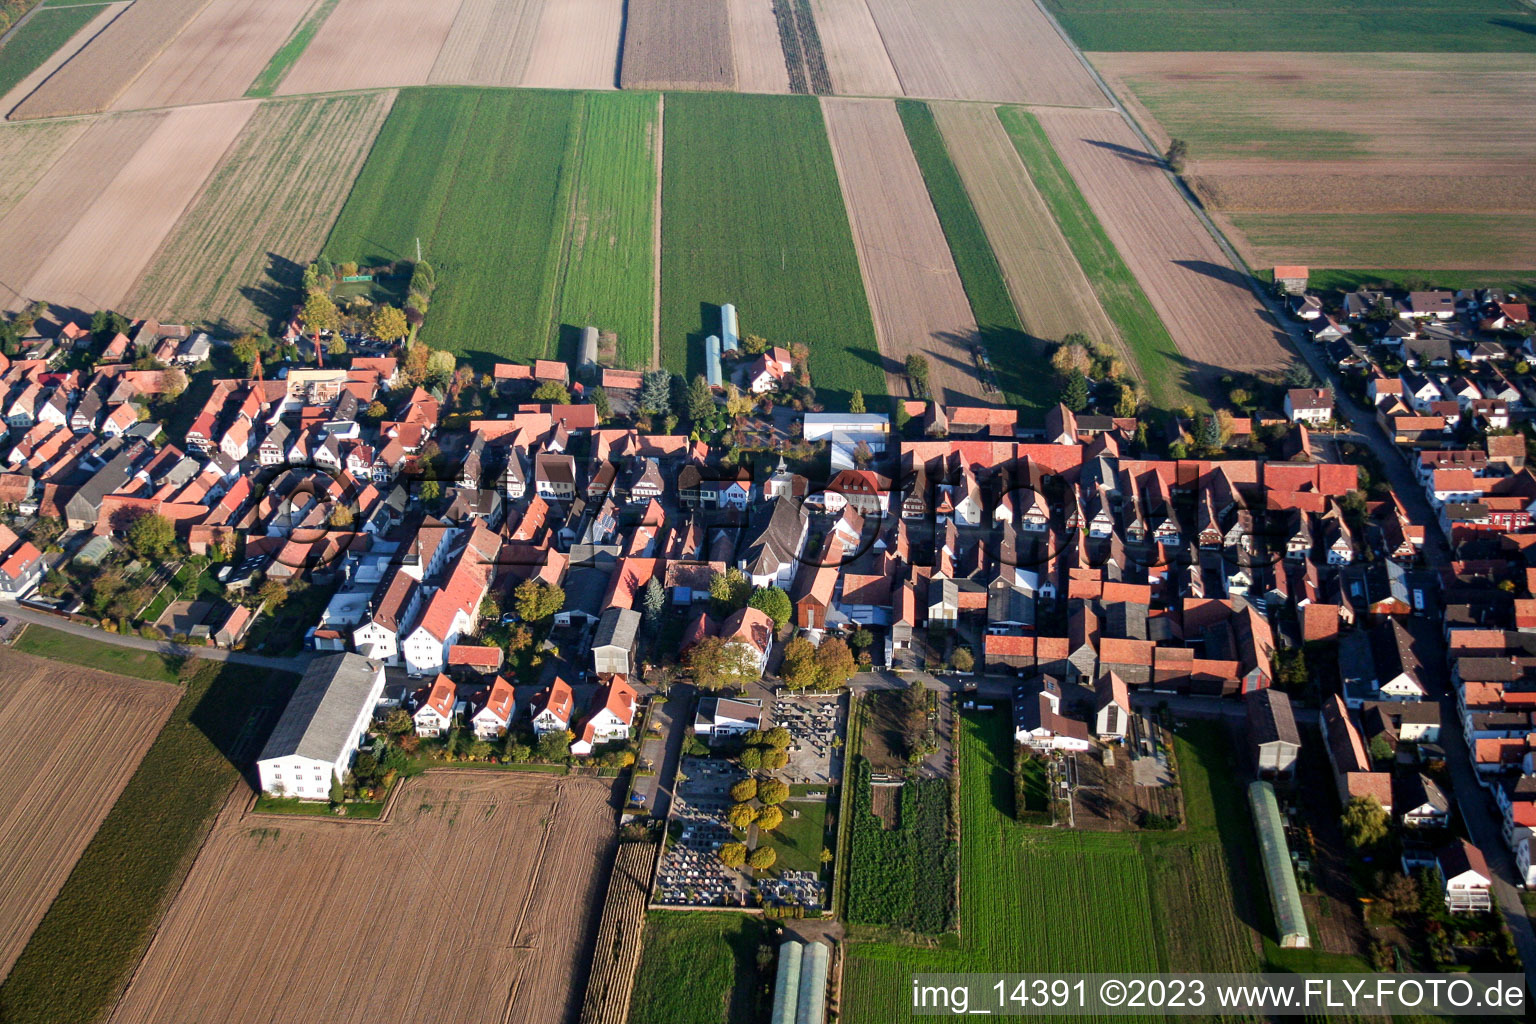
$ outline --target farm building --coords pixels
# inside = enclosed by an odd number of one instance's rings
[[[261,787],[266,792],[317,800],[329,798],[332,780],[340,781],[347,771],[384,688],[384,664],[349,652],[317,656],[310,664],[268,740],[257,763]]]
[[[739,328],[736,307],[732,304],[727,303],[721,307],[721,328],[722,352],[737,352],[739,345]]]
[[[1275,266],[1273,274],[1276,286],[1288,294],[1299,295],[1305,293],[1308,283],[1309,271],[1306,266],[1293,266]]]
[[[825,1017],[826,986],[831,951],[825,943],[815,941],[803,943],[788,939],[781,945],[779,964],[774,990],[771,1020],[774,1024],[823,1024]]]
[[[579,341],[577,365],[579,369],[586,369],[597,364],[599,335],[597,328],[592,326],[582,328]]]
[[[800,942],[789,940],[781,944],[773,1000],[771,1018],[772,1024],[794,1024],[802,966],[803,948]]]
[[[1283,692],[1270,688],[1251,692],[1245,699],[1250,743],[1253,751],[1256,768],[1262,777],[1290,778],[1299,755],[1300,739],[1289,697]]]
[[[1273,785],[1264,781],[1256,781],[1249,785],[1249,798],[1262,855],[1279,943],[1282,948],[1306,948],[1310,946],[1309,934],[1285,836],[1283,820]]]
[[[722,386],[721,356],[721,339],[715,335],[709,335],[705,340],[705,364],[707,381],[712,388],[718,388]]]
[[[600,675],[613,674],[629,674],[633,668],[631,660],[641,619],[640,613],[631,609],[607,608],[600,617],[591,647],[595,673]]]

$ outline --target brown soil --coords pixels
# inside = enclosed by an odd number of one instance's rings
[[[240,793],[226,806],[112,1017],[115,1022],[197,1021],[206,1024],[284,1020],[500,1021],[551,1024],[574,1019],[582,996],[592,932],[613,850],[614,826],[607,784],[595,779],[511,773],[434,772],[403,783],[384,824],[243,814],[247,793]]]
[[[529,87],[550,88],[609,89],[616,87],[619,61],[619,48],[624,22],[624,0],[565,0],[546,4],[522,84]]]
[[[0,220],[14,208],[40,180],[62,155],[90,126],[89,120],[75,120],[23,123],[0,126]]]
[[[628,1019],[631,996],[642,947],[646,905],[657,854],[657,846],[649,842],[633,842],[620,845],[608,886],[581,1016],[581,1024],[624,1024]]]
[[[628,0],[621,68],[621,87],[628,89],[733,89],[736,79],[732,49],[730,20],[726,4],[718,0]]]
[[[423,4],[416,0],[341,0],[284,79],[278,91],[285,95],[344,90],[426,84],[459,12],[459,0]]]
[[[181,695],[180,689],[171,684],[126,678],[0,649],[0,731],[7,739],[0,751],[0,859],[7,867],[0,875],[0,978],[4,978]]]
[[[727,0],[737,89],[744,92],[765,93],[786,93],[790,91],[788,72],[771,0]]]
[[[522,82],[535,34],[546,6],[542,0],[464,0],[429,74],[428,81],[433,84],[457,84],[487,86],[517,86]]]
[[[105,110],[208,5],[210,0],[137,0],[114,20],[9,115],[14,118],[33,118],[95,112]]]
[[[77,32],[36,69],[14,86],[7,95],[0,99],[0,117],[8,116],[17,104],[36,89],[77,53],[130,5],[129,0],[104,5],[96,16]]]
[[[314,4],[314,0],[214,0],[117,99],[111,108],[121,110],[166,107],[240,98]]]
[[[1204,164],[1192,169],[1186,179],[1208,207],[1233,212],[1331,213],[1341,211],[1357,213],[1483,213],[1494,211],[1529,213],[1536,210],[1536,175],[1390,174],[1333,174],[1308,172],[1284,174],[1228,172],[1233,162],[1222,162],[1217,169]]]
[[[910,692],[904,690],[881,690],[872,692],[861,702],[866,716],[861,734],[861,752],[875,772],[899,772],[907,766],[906,754],[911,736],[915,734],[920,738],[923,725],[920,709],[914,712],[907,701]]]
[[[835,92],[848,95],[903,96],[901,84],[876,24],[865,0],[812,0],[813,14]]]
[[[1159,159],[1149,154],[1115,111],[1041,110],[1036,113],[1050,140],[1110,238],[1144,290],[1182,354],[1192,362],[1185,374],[1187,380],[1211,379],[1229,370],[1268,370],[1288,365],[1292,357],[1284,337],[1247,286],[1246,278],[1231,267],[1218,245],[1167,178]]]
[[[908,355],[917,351],[929,358],[931,386],[937,398],[946,402],[986,401],[972,363],[971,348],[978,336],[977,327],[947,243],[893,101],[886,100],[823,99],[822,104],[833,153],[881,352],[886,357],[891,394],[904,394],[901,369]]]
[[[1074,53],[1032,0],[998,0],[958,4],[945,0],[867,0],[906,96],[995,101],[1051,105],[1103,107],[1108,101]]]

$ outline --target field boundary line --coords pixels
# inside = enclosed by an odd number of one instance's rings
[[[652,271],[653,281],[653,337],[651,369],[661,367],[662,242],[662,191],[664,183],[664,147],[665,93],[659,91],[656,114],[656,130],[654,150],[655,180],[652,233],[653,251]]]

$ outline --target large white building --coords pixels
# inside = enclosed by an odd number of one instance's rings
[[[340,653],[317,656],[310,664],[268,740],[257,763],[260,785],[265,792],[316,800],[328,799],[333,781],[344,779],[383,691],[385,680],[384,664],[355,654]]]

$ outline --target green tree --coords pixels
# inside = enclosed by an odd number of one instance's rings
[[[230,346],[231,355],[246,368],[247,372],[254,366],[260,351],[256,335],[247,334],[235,339]]]
[[[755,870],[761,871],[771,868],[776,862],[776,851],[770,846],[761,846],[753,850],[748,860],[749,866]]]
[[[746,355],[756,356],[764,353],[769,347],[768,340],[758,335],[748,334],[741,339],[741,346]]]
[[[971,672],[974,668],[974,658],[970,650],[964,647],[957,647],[952,654],[950,660],[952,668],[959,672]]]
[[[752,584],[743,571],[737,568],[731,567],[723,571],[714,573],[710,581],[709,590],[717,614],[723,616],[746,606],[753,593]]]
[[[1165,154],[1165,160],[1169,169],[1176,174],[1183,174],[1188,156],[1188,145],[1185,140],[1178,138],[1172,138]]]
[[[375,337],[386,342],[394,342],[406,336],[409,332],[409,324],[403,310],[389,305],[383,305],[374,310],[368,321],[369,332]]]
[[[848,639],[850,646],[856,651],[862,651],[867,649],[873,644],[873,632],[861,626],[853,631]]]
[[[176,539],[174,526],[168,518],[155,513],[147,513],[135,519],[129,529],[128,541],[138,554],[151,558],[162,558],[171,553],[174,548]]]
[[[727,810],[727,819],[733,828],[743,830],[747,828],[756,820],[757,812],[753,806],[747,803],[737,803]]]
[[[333,330],[339,325],[339,315],[336,305],[325,293],[316,291],[309,294],[305,301],[300,314],[300,318],[310,333],[317,335],[321,332]]]
[[[589,393],[589,398],[596,412],[600,422],[606,422],[612,418],[613,413],[611,403],[605,389],[599,386],[591,389]]]
[[[1208,450],[1220,449],[1221,441],[1219,424],[1214,416],[1207,414],[1202,414],[1198,419],[1197,435],[1199,444]]]
[[[327,354],[334,357],[345,355],[348,350],[346,342],[339,332],[333,334],[331,339],[326,348]]]
[[[793,612],[793,606],[787,593],[776,586],[759,587],[752,593],[747,605],[765,612],[773,620],[776,629],[782,629],[791,619]]]
[[[1138,407],[1138,402],[1136,390],[1133,386],[1123,383],[1117,386],[1117,396],[1115,406],[1115,415],[1124,418],[1132,417],[1136,415]]]
[[[641,609],[648,628],[654,630],[659,624],[665,608],[666,598],[666,593],[659,576],[653,575],[648,581],[641,594]]]
[[[1168,450],[1169,458],[1177,460],[1188,458],[1188,446],[1183,440],[1177,440],[1170,443]]]
[[[1229,393],[1229,399],[1233,406],[1241,410],[1249,407],[1252,401],[1252,395],[1248,390],[1240,387],[1235,387]]]
[[[760,831],[772,831],[778,828],[783,820],[783,811],[778,806],[768,806],[760,812],[755,823]]]
[[[904,367],[907,376],[915,391],[920,395],[926,395],[928,391],[929,371],[929,364],[926,357],[918,353],[912,353],[907,356]]]
[[[720,637],[706,637],[690,647],[683,659],[684,666],[691,672],[695,685],[706,690],[743,687],[758,677],[757,664],[745,645],[728,641]]]
[[[1373,761],[1381,762],[1390,760],[1394,752],[1391,744],[1384,734],[1379,733],[1370,740],[1369,753]]]
[[[1304,362],[1297,360],[1289,365],[1283,376],[1283,383],[1288,388],[1303,388],[1313,386],[1314,380],[1312,373]]]
[[[714,414],[716,407],[713,391],[704,375],[701,374],[695,377],[689,386],[686,399],[686,405],[689,418],[697,423]]]
[[[403,735],[414,731],[414,722],[409,711],[402,707],[397,707],[390,711],[385,719],[384,728],[388,734],[395,736]]]
[[[787,728],[783,726],[777,726],[763,733],[763,743],[776,749],[786,749],[792,742],[792,738]]]
[[[785,767],[788,762],[788,753],[785,749],[771,748],[765,748],[763,754],[763,769],[770,772],[777,771]]]
[[[772,779],[760,784],[758,798],[766,807],[781,804],[789,797],[789,789],[786,783],[777,779]]]
[[[758,790],[758,784],[755,778],[748,778],[739,781],[730,788],[730,797],[737,803],[746,803],[756,798]]]
[[[719,850],[719,856],[722,863],[728,868],[739,869],[746,863],[747,851],[744,844],[738,842],[724,843]]]
[[[1072,413],[1081,412],[1087,407],[1089,395],[1087,380],[1081,369],[1073,368],[1067,377],[1063,387],[1062,402]]]
[[[564,607],[565,597],[563,589],[557,585],[534,579],[528,579],[519,584],[514,591],[515,607],[520,618],[525,622],[536,623],[551,617]]]
[[[850,413],[855,414],[864,414],[866,410],[865,402],[863,394],[861,390],[855,389],[850,400]]]
[[[184,393],[188,385],[188,380],[185,372],[178,368],[174,367],[164,370],[161,379],[162,395],[165,400],[174,402]]]
[[[763,764],[763,753],[762,748],[749,746],[743,750],[739,758],[740,767],[749,772],[756,772],[762,770]]]
[[[537,401],[555,404],[570,404],[571,396],[567,387],[556,381],[545,381],[536,388],[532,396]]]
[[[794,637],[785,645],[780,668],[780,677],[787,687],[793,690],[802,690],[814,688],[819,684],[820,670],[816,660],[816,647],[805,637]]]
[[[424,382],[433,387],[445,387],[452,378],[457,365],[455,356],[451,352],[444,350],[430,350],[426,360]]]
[[[825,688],[831,688],[845,685],[857,670],[857,663],[846,642],[839,638],[833,637],[823,640],[816,650],[815,660],[819,671],[819,685]]]
[[[639,401],[640,411],[654,415],[667,412],[671,406],[671,376],[668,371],[660,369],[644,371]]]
[[[560,763],[568,761],[570,757],[570,745],[573,735],[567,730],[555,730],[541,735],[538,739],[536,745],[536,752],[539,759],[547,763]]]
[[[1373,795],[1351,797],[1341,816],[1341,823],[1347,840],[1356,849],[1372,846],[1384,839],[1388,835],[1389,816]]]
[[[426,503],[436,502],[441,494],[441,488],[437,479],[431,477],[421,480],[418,493],[421,500]]]
[[[94,313],[91,319],[90,326],[91,331],[98,339],[107,340],[119,334],[126,334],[131,326],[129,319],[116,311],[108,310],[99,310]]]

